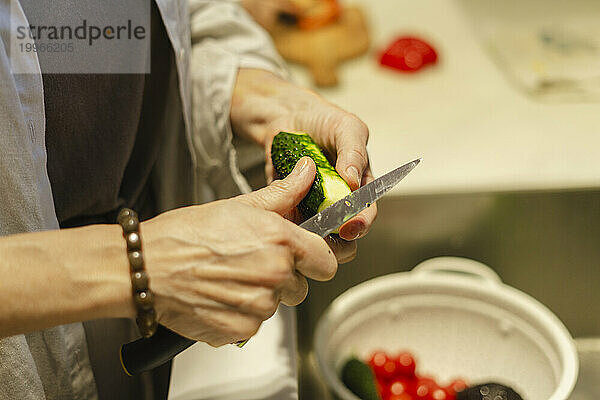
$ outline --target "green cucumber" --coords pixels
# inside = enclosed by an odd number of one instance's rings
[[[363,400],[381,400],[375,382],[375,377],[370,367],[366,364],[358,359],[353,357],[348,360],[344,365],[341,372],[341,378],[344,385],[358,397]]]
[[[271,149],[271,156],[274,169],[279,178],[284,178],[291,172],[298,161],[305,156],[311,157],[315,163],[317,168],[316,177],[309,192],[299,204],[299,208],[305,218],[309,218],[351,193],[351,189],[329,162],[319,147],[307,133],[300,133],[280,132],[274,137]]]

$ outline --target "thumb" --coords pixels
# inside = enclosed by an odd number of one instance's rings
[[[245,195],[239,196],[238,199],[252,206],[266,210],[276,212],[281,215],[285,215],[295,208],[300,201],[306,196],[315,178],[316,168],[314,161],[308,157],[303,157],[298,162],[290,174],[285,179],[273,181],[269,186]]]

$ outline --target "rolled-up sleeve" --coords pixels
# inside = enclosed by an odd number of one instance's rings
[[[284,77],[288,76],[284,62],[276,51],[270,37],[246,12],[237,1],[217,0],[190,0],[189,4],[192,47],[190,67],[192,90],[192,135],[195,149],[205,155],[198,158],[205,161],[202,175],[212,187],[218,197],[232,196],[236,191],[247,192],[250,188],[238,168],[236,151],[232,143],[232,131],[229,117],[233,90],[239,68],[253,68],[267,70]]]
[[[256,68],[268,70],[283,76],[287,76],[285,65],[275,49],[270,37],[252,18],[240,5],[238,1],[216,0],[190,0],[190,9],[192,45],[195,49],[202,50],[215,46],[223,51],[228,52],[238,60],[239,67],[246,68]]]

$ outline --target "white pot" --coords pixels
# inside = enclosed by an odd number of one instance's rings
[[[343,384],[338,377],[342,363],[353,354],[365,360],[372,351],[380,349],[393,353],[403,350],[411,352],[417,360],[417,373],[431,375],[443,383],[458,377],[475,384],[490,381],[500,382],[511,386],[527,400],[566,400],[576,383],[578,372],[578,357],[572,337],[559,319],[545,306],[525,293],[502,283],[498,275],[490,268],[474,260],[452,257],[440,257],[422,262],[410,272],[398,273],[379,277],[353,287],[335,299],[322,316],[316,326],[314,345],[317,363],[328,385],[338,398],[349,400],[358,399]]]

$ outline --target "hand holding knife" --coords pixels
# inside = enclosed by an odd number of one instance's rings
[[[372,182],[358,189],[302,223],[301,227],[320,236],[325,237],[338,228],[345,222],[375,202],[402,180],[420,163],[421,159],[416,159],[399,167],[376,179]],[[127,374],[131,375],[152,369],[163,364],[196,342],[173,332],[160,325],[155,334],[147,339],[139,339],[133,342],[121,346],[120,356],[122,367]],[[235,344],[241,347],[247,342],[247,340]]]

